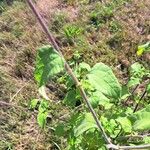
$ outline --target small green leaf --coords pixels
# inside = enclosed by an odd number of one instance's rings
[[[40,88],[43,85],[45,85],[49,79],[55,75],[60,72],[64,69],[64,62],[58,53],[49,45],[45,46],[44,46],[38,49],[37,61],[36,62],[36,67],[34,75],[36,80],[39,84]]]
[[[73,89],[69,91],[66,95],[64,99],[64,103],[69,106],[74,107],[76,103],[76,90]]]
[[[79,64],[79,69],[81,70],[85,70],[90,71],[91,68],[90,65],[84,62],[83,62]]]
[[[55,134],[58,136],[63,136],[65,132],[65,128],[64,130],[65,126],[65,125],[61,123],[61,124],[58,125],[55,129]]]
[[[45,127],[46,123],[46,121],[48,113],[46,112],[41,112],[43,113],[39,112],[37,117],[37,121],[40,127],[43,128]]]
[[[32,99],[30,102],[30,109],[32,109],[36,108],[37,104],[39,100],[37,99]]]
[[[145,52],[150,52],[150,42],[146,42],[148,43],[138,46],[137,55],[140,56]]]
[[[147,73],[146,69],[143,67],[144,66],[137,62],[133,64],[132,64],[130,68],[130,79],[128,83],[128,86],[129,88],[134,86],[140,84],[141,80],[142,82],[143,75],[144,77]]]
[[[41,103],[40,103],[38,111],[41,113],[46,112],[48,110],[49,106],[48,101],[44,100],[41,100]]]

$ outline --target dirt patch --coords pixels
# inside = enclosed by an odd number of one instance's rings
[[[58,2],[60,1],[54,0],[50,0],[52,1],[46,0],[38,0],[37,3],[37,7],[40,11],[43,17],[48,19],[49,18],[53,17],[53,14],[62,13],[67,15],[69,20],[72,21],[76,19],[78,15],[78,8],[76,7],[71,6],[67,6],[62,3]]]

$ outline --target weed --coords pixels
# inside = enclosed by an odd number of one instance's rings
[[[121,30],[121,26],[118,21],[111,21],[109,25],[109,31],[112,33],[120,32]]]
[[[111,138],[113,138],[117,144],[121,143],[116,137],[125,135],[129,134],[138,133],[138,131],[148,131],[150,128],[149,123],[149,119],[146,114],[149,113],[150,106],[147,104],[146,108],[142,108],[142,110],[138,111],[133,114],[133,110],[135,112],[135,108],[131,107],[132,108],[127,107],[127,108],[122,107],[122,101],[124,101],[134,93],[130,93],[130,88],[142,83],[144,77],[149,77],[150,73],[150,70],[146,70],[141,64],[137,63],[133,64],[130,69],[130,79],[127,85],[121,85],[118,80],[113,73],[110,67],[102,63],[95,64],[92,68],[86,63],[82,62],[82,63],[74,65],[74,72],[76,76],[84,88],[89,98],[89,100],[93,108],[98,112],[104,114],[99,117],[105,129]],[[64,77],[61,77],[61,81],[66,85],[67,93],[64,99],[64,104],[68,106],[74,113],[70,116],[70,120],[65,124],[66,130],[62,124],[60,129],[60,125],[56,128],[57,134],[61,132],[66,135],[68,132],[68,144],[67,149],[84,149],[87,147],[93,149],[101,148],[105,149],[105,142],[102,136],[98,137],[98,131],[96,123],[91,114],[84,105],[78,88],[75,87],[75,83],[73,81],[68,75],[64,74]],[[64,67],[63,60],[60,55],[56,53],[54,49],[48,45],[41,48],[39,50],[36,67],[35,76],[40,88],[44,86],[48,81],[48,79],[52,79],[53,76],[63,71]],[[40,121],[38,118],[38,122],[42,128],[46,121],[45,112],[44,115],[40,116]],[[135,99],[138,98],[138,106],[141,100],[142,99],[136,96],[135,95]],[[148,94],[149,92],[149,83],[146,87]],[[99,107],[103,107],[104,108],[99,110]],[[141,121],[143,121],[148,122],[146,124]],[[93,137],[95,137],[91,144]],[[145,141],[140,141],[143,143]],[[74,110],[78,110],[77,112]],[[60,136],[60,134],[57,135]]]
[[[70,24],[65,26],[64,25],[63,31],[66,38],[69,44],[75,43],[75,39],[83,32],[82,28],[79,27],[75,25]]]

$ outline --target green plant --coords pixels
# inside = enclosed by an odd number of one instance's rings
[[[42,47],[39,51],[37,58],[37,63],[35,75],[40,87],[43,87],[48,81],[50,77],[51,80],[53,76],[59,73],[65,69],[70,76],[66,78],[68,91],[73,90],[75,94],[71,94],[67,97],[76,101],[77,97],[80,102],[78,105],[74,106],[69,114],[70,118],[69,122],[65,123],[65,128],[61,122],[61,124],[56,131],[60,133],[64,129],[63,133],[68,136],[68,145],[67,149],[75,150],[78,149],[82,150],[83,149],[117,149],[136,149],[149,148],[150,145],[140,145],[145,142],[149,140],[144,140],[130,139],[131,136],[138,134],[138,132],[143,131],[147,133],[150,128],[149,123],[149,117],[146,116],[149,115],[149,104],[144,108],[141,107],[141,110],[133,113],[133,107],[129,107],[124,105],[125,95],[131,95],[128,94],[130,89],[124,85],[121,85],[113,73],[110,67],[102,63],[98,63],[91,68],[88,64],[83,63],[75,66],[76,67],[72,70],[69,65],[65,60],[57,44],[49,32],[47,28],[40,17],[37,10],[33,7],[31,7],[34,12],[38,18],[44,30],[48,35],[51,42],[54,47],[46,46]],[[32,2],[28,0],[29,5],[33,6]],[[123,144],[127,144],[130,146],[119,146]],[[93,145],[94,141],[97,141],[98,138],[98,143]],[[124,137],[127,140],[119,140]],[[75,98],[70,96],[75,95]],[[138,120],[142,125],[138,123],[137,124]],[[42,59],[45,57],[47,59]],[[89,99],[91,98],[93,102]],[[85,103],[82,102],[83,99]],[[60,131],[60,126],[62,127]],[[145,121],[145,124],[142,122]],[[93,139],[93,142],[90,141]],[[105,102],[107,103],[100,103]],[[146,90],[147,93],[147,87]]]
[[[116,21],[111,21],[109,26],[109,30],[110,32],[115,33],[119,31],[121,31],[121,27],[119,23]]]
[[[146,143],[143,137],[143,139],[137,141],[137,137],[130,140],[130,136],[139,134],[138,132],[150,130],[150,124],[149,120],[150,112],[150,106],[147,104],[146,108],[142,108],[134,114],[133,111],[134,107],[128,107],[123,105],[123,102],[131,95],[130,88],[134,85],[140,84],[141,80],[144,76],[149,76],[149,70],[146,70],[144,67],[137,63],[133,64],[130,71],[131,75],[131,79],[129,81],[128,86],[121,85],[113,73],[110,67],[102,63],[98,63],[91,68],[88,64],[83,62],[78,65],[74,65],[74,73],[84,88],[91,104],[97,113],[99,119],[104,127],[106,132],[112,139],[113,143],[120,144],[128,144],[129,138],[131,144],[135,146],[135,141],[137,144]],[[68,136],[68,144],[67,149],[73,150],[80,149],[96,149],[103,150],[107,149],[103,136],[99,136],[99,130],[96,123],[91,114],[85,105],[83,104],[81,96],[78,88],[76,88],[74,82],[68,75],[64,74],[59,81],[62,83],[66,84],[67,93],[64,99],[64,104],[68,105],[72,110],[69,121],[59,124],[56,128],[56,135],[61,136]],[[37,59],[35,74],[35,78],[38,82],[40,87],[44,86],[52,77],[60,72],[64,70],[63,59],[54,50],[51,46],[44,46],[39,49]],[[46,121],[48,105],[48,101],[42,101],[39,107],[38,122],[41,127],[44,127]],[[34,100],[31,104],[32,108],[37,104],[37,100]],[[134,79],[138,79],[138,82],[133,82],[132,76]],[[149,84],[147,87],[147,92],[149,92]],[[124,138],[124,140],[120,139]]]
[[[68,43],[75,43],[75,39],[81,34],[83,30],[79,27],[74,25],[68,24],[70,25],[66,25],[63,30],[65,36],[68,41]]]
[[[30,102],[29,108],[32,109],[38,108],[38,110],[37,121],[40,127],[44,129],[46,125],[48,115],[49,107],[48,101],[47,101],[43,99],[39,100],[40,99],[32,99]]]
[[[138,46],[137,55],[137,56],[141,56],[143,53],[150,52],[150,42],[146,42],[148,43]]]

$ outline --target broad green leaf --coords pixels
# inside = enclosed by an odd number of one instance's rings
[[[130,118],[133,124],[133,129],[136,131],[150,130],[150,105],[147,106],[147,107],[139,111],[138,111],[131,116],[131,118]]]
[[[117,123],[118,121],[119,123],[124,131],[124,132],[129,133],[131,133],[132,129],[132,125],[130,120],[126,117],[120,117],[116,119]]]
[[[87,75],[89,82],[96,90],[102,93],[107,97],[114,100],[118,100],[121,96],[121,87],[117,79],[113,73],[111,69],[111,68],[106,65],[102,63],[97,63],[91,70]]]
[[[76,127],[75,125],[74,131],[74,135],[77,137],[84,133],[85,132],[92,128],[97,128],[97,126],[94,119],[93,120],[93,115],[92,117],[91,113],[87,113],[82,116],[80,121],[77,125]]]
[[[36,108],[37,104],[39,100],[40,99],[32,99],[30,102],[30,109],[32,109]]]
[[[46,112],[41,112],[43,113],[39,112],[37,117],[37,121],[40,127],[43,128],[45,127],[46,123],[46,121],[48,113]]]
[[[39,84],[40,88],[43,85],[45,85],[49,79],[55,75],[60,72],[64,69],[64,62],[58,53],[49,45],[45,46],[44,46],[38,49],[37,61],[36,62],[36,67],[34,75],[36,80]]]
[[[105,109],[109,109],[112,105],[110,102],[110,100],[102,93],[98,91],[94,92],[93,92],[89,98],[89,100],[93,108],[95,108],[99,105],[101,105],[105,107]]]

